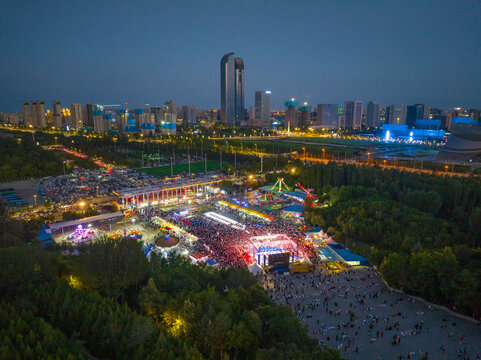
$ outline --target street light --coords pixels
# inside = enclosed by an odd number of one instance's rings
[[[37,205],[37,195],[36,194],[32,195],[34,196],[34,201],[36,207]]]

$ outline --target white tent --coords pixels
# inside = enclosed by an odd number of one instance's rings
[[[322,237],[324,237],[325,234],[321,228],[320,235]]]
[[[263,272],[263,270],[261,266],[255,262],[252,265],[248,266],[248,270],[254,275],[257,275]]]

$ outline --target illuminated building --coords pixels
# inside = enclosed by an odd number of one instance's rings
[[[236,58],[234,53],[228,53],[222,57],[220,64],[221,80],[221,121],[232,126],[238,126],[244,118],[244,64],[241,58]]]
[[[292,97],[291,101],[286,101],[284,104],[286,108],[285,116],[284,127],[288,126],[286,127],[289,133],[291,128],[295,128],[298,124],[298,119],[297,110],[299,103],[293,98]]]
[[[406,111],[406,122],[405,122],[409,127],[413,127],[415,125],[416,121],[416,120],[423,119],[428,119],[430,115],[430,107],[424,104],[416,104],[411,106],[407,106]]]
[[[176,135],[177,110],[176,100],[169,100],[164,103],[165,107],[165,120],[161,122],[161,124],[162,134],[167,135]]]
[[[43,101],[38,100],[36,101],[31,101],[30,104],[30,116],[33,127],[44,128],[48,125],[47,124],[45,114],[45,105]]]
[[[318,104],[317,107],[316,120],[314,126],[327,129],[338,129],[338,114],[339,108],[338,104]]]
[[[187,125],[191,125],[195,123],[196,123],[196,107],[193,105],[183,105],[182,108],[182,114],[183,124]]]
[[[405,125],[406,123],[406,119],[407,109],[406,105],[398,103],[389,106],[386,110],[386,116],[388,124],[397,125]]]
[[[54,127],[59,129],[63,127],[61,112],[61,105],[59,101],[53,101],[52,108],[52,122]]]
[[[306,127],[311,125],[311,121],[310,117],[312,108],[308,106],[307,107],[307,103],[304,103],[304,105],[298,108],[298,126],[301,127]]]
[[[255,119],[259,119],[261,123],[261,126],[270,126],[271,111],[270,108],[270,99],[271,91],[267,90],[263,91],[255,91],[255,100],[254,115]]]
[[[93,116],[93,111],[97,109],[97,106],[93,104],[85,104],[84,114],[83,119],[83,126],[88,127],[93,127],[94,123]]]
[[[379,102],[369,101],[367,105],[366,116],[366,123],[367,127],[375,128],[380,126],[380,106]]]
[[[361,127],[362,101],[346,101],[344,104],[344,128],[349,129],[360,129]]]
[[[71,125],[77,129],[81,129],[82,127],[82,109],[81,104],[75,103],[70,104],[71,121]]]
[[[33,126],[32,120],[29,107],[29,103],[24,101],[22,104],[22,112],[23,122],[25,126],[31,125]]]

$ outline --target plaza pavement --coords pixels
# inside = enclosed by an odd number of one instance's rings
[[[290,306],[298,316],[302,323],[308,325],[310,335],[318,340],[320,344],[339,349],[342,357],[355,360],[373,360],[408,359],[420,359],[427,353],[427,359],[465,359],[476,360],[481,356],[481,326],[439,310],[388,289],[377,272],[369,268],[364,268],[332,274],[316,269],[316,273],[289,275],[269,275],[260,281],[277,303]],[[392,341],[395,334],[400,336],[400,343],[393,346]]]

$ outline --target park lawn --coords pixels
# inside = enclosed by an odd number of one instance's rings
[[[164,165],[164,166],[137,168],[136,170],[146,173],[146,174],[162,178],[167,177],[171,175],[171,165]],[[204,160],[199,162],[191,162],[190,166],[191,168],[191,173],[197,174],[205,172],[205,164]],[[187,162],[182,164],[173,164],[173,175],[183,174],[187,174],[189,166]],[[207,171],[220,171],[220,165],[219,161],[209,160],[207,162]]]

